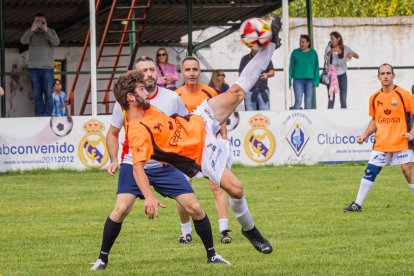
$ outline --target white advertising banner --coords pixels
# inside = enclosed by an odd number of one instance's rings
[[[362,146],[356,143],[357,136],[363,133],[370,119],[366,112],[343,110],[330,110],[326,111],[309,110],[274,112],[239,112],[232,115],[228,122],[228,135],[232,143],[233,162],[253,166],[262,165],[311,164],[323,162],[333,162],[364,161],[368,160],[374,140],[373,135]],[[61,168],[75,169],[98,168],[105,168],[109,161],[109,155],[106,147],[105,136],[110,124],[110,116],[99,116],[96,121],[89,116],[82,117],[38,118],[12,118],[0,119],[0,172],[15,170],[26,170],[40,168],[56,169]]]
[[[15,170],[25,170],[41,168],[48,168],[52,169],[65,168],[72,169],[101,168],[105,166],[110,158],[106,146],[105,137],[110,121],[110,116],[102,116],[97,120],[92,120],[90,116],[84,117],[59,117],[49,118],[45,117],[33,118],[14,118],[0,119],[0,172]]]
[[[362,145],[356,144],[357,136],[364,132],[370,119],[366,112],[342,110],[321,111],[313,110],[299,111],[267,112],[239,112],[236,116],[232,116],[228,123],[229,135],[232,145],[234,162],[251,165],[259,165],[272,164],[276,165],[295,164],[314,164],[320,162],[333,162],[364,161],[368,160],[374,140],[373,135]]]

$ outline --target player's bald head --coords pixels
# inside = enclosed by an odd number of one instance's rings
[[[378,76],[379,76],[381,71],[385,68],[389,68],[390,69],[392,74],[394,75],[394,71],[393,66],[387,63],[384,63],[378,67]]]

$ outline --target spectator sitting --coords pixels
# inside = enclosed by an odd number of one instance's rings
[[[309,35],[300,35],[300,48],[295,49],[292,53],[290,58],[289,77],[289,86],[291,86],[291,82],[293,78],[293,87],[295,98],[295,104],[289,109],[301,109],[303,95],[305,95],[305,101],[304,105],[305,109],[312,109],[313,86],[317,87],[319,84],[319,66],[317,52],[311,48],[311,41]]]
[[[60,80],[58,79],[54,79],[53,84],[53,111],[52,116],[59,117],[66,116],[67,114],[67,100],[66,93],[62,91],[62,85]]]
[[[54,59],[53,47],[60,45],[60,40],[55,31],[48,27],[45,17],[42,13],[37,13],[33,22],[31,28],[26,31],[21,38],[21,43],[29,45],[28,65],[30,77],[34,93],[35,115],[38,116],[51,116],[53,109],[52,90]]]
[[[224,71],[220,70],[214,70],[212,73],[211,78],[209,84],[210,87],[216,90],[217,94],[220,94],[225,92],[229,89],[229,85],[226,83],[225,82],[225,75]]]
[[[176,83],[178,79],[178,73],[175,65],[173,64],[169,64],[168,61],[168,54],[166,49],[164,48],[159,48],[156,53],[156,64],[158,76],[157,85],[172,90],[176,90]]]

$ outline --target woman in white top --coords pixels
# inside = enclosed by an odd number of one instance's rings
[[[344,45],[342,37],[339,32],[334,31],[330,35],[330,41],[327,46],[325,50],[325,59],[328,63],[328,65],[332,65],[335,67],[336,75],[338,79],[341,108],[346,109],[347,107],[346,101],[347,95],[347,73],[346,75],[347,67],[347,62],[353,58],[359,58],[359,55],[350,48]],[[331,99],[329,96],[329,92],[328,92],[328,109],[333,109],[335,101],[335,93]],[[328,87],[328,91],[329,91],[329,86]]]

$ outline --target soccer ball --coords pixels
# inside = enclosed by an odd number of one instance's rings
[[[60,137],[63,137],[67,135],[71,132],[73,125],[73,121],[71,117],[69,116],[64,116],[60,117],[52,116],[50,122],[50,128],[52,132],[56,135]]]
[[[239,117],[239,113],[237,112],[233,112],[229,117],[227,120],[226,125],[226,127],[227,131],[231,131],[235,129],[238,126],[240,118]]]
[[[261,47],[267,45],[271,41],[272,37],[272,31],[270,26],[263,19],[259,18],[250,18],[243,22],[240,28],[241,40],[244,44],[250,48],[257,47]]]

